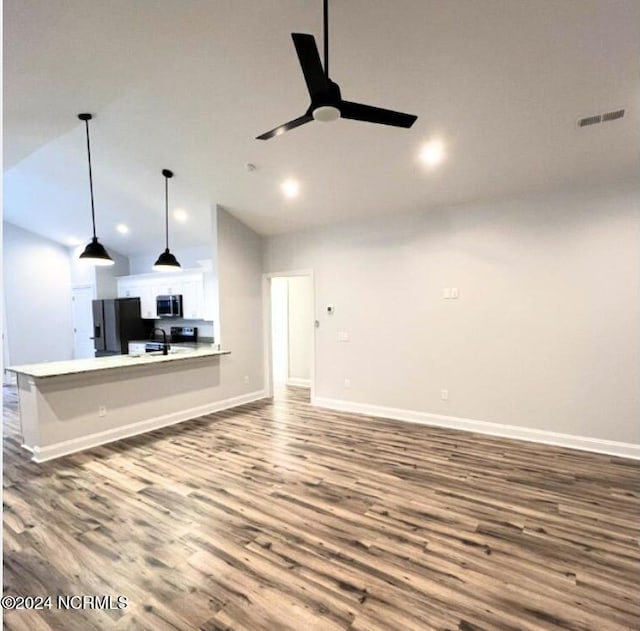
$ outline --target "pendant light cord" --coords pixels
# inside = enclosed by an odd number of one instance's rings
[[[324,54],[325,76],[328,80],[329,76],[329,66],[328,43],[328,0],[324,0],[323,10],[324,24]]]
[[[166,245],[166,249],[169,250],[168,239],[168,176],[165,175],[165,225]]]
[[[92,216],[93,236],[94,240],[96,237],[95,212],[93,186],[92,173],[91,152],[90,147],[89,124],[87,119],[84,119],[86,130],[87,148],[88,158],[89,180],[90,187],[91,207]]]

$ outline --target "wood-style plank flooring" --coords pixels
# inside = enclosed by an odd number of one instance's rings
[[[308,404],[306,390],[290,389],[284,395],[36,466],[19,446],[15,390],[5,388],[4,488],[4,593],[11,595],[125,595],[130,605],[125,610],[5,611],[4,629],[17,631],[192,630],[298,631],[555,630],[629,631],[640,628],[640,469],[639,462],[541,445],[315,409]]]

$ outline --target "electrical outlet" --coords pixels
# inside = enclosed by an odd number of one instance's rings
[[[244,376],[244,384],[249,384],[250,382],[249,376]]]
[[[344,386],[345,388],[349,388],[351,387],[351,383],[350,379],[346,378],[344,380]]]
[[[99,417],[103,417],[106,416],[107,412],[107,410],[106,406],[99,406],[98,413]]]
[[[448,390],[444,389],[442,389],[441,392],[441,400],[446,401],[449,399],[449,394]]]

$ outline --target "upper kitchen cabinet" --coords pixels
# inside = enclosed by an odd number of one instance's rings
[[[203,272],[197,270],[166,274],[148,274],[120,277],[117,282],[118,286],[118,297],[141,297],[141,314],[143,318],[157,318],[156,303],[156,297],[160,295],[182,295],[183,319],[210,319],[211,308],[207,308],[205,296],[204,277]],[[206,292],[208,298],[210,292]]]
[[[117,293],[118,297],[139,297],[141,305],[141,318],[153,319],[157,318],[156,303],[156,291],[152,284],[147,282],[135,276],[123,277],[117,279]]]
[[[204,297],[204,289],[203,278],[201,274],[200,278],[186,279],[182,282],[181,293],[183,297],[183,317],[186,319],[205,319],[203,307]]]

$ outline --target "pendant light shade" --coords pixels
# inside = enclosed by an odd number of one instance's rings
[[[154,265],[154,269],[167,271],[168,267],[172,269],[168,271],[172,271],[178,269],[181,267],[175,256],[168,250],[170,249],[165,249],[163,253],[161,253],[158,259]]]
[[[115,263],[102,244],[99,243],[97,238],[93,237],[91,241],[80,255],[79,258],[92,264],[98,266],[107,266],[112,265]]]
[[[79,257],[82,260],[96,266],[107,266],[115,264],[113,260],[108,253],[104,246],[99,243],[96,235],[95,218],[95,211],[93,189],[92,172],[89,129],[89,125],[88,121],[92,119],[92,115],[87,113],[78,114],[79,119],[85,122],[87,145],[91,206],[93,237],[91,241]]]
[[[167,169],[163,169],[162,174],[165,178],[165,236],[166,238],[165,242],[166,246],[164,251],[159,256],[153,267],[154,270],[159,271],[179,271],[181,267],[175,256],[169,251],[168,232],[168,182],[169,178],[173,177],[173,172]]]

